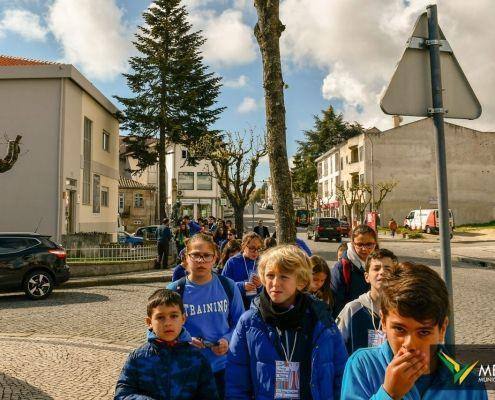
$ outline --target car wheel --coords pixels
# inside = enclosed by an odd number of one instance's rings
[[[314,241],[317,242],[319,241],[319,238],[316,234],[314,237]]]
[[[427,234],[431,234],[432,232],[431,228],[428,226],[426,226],[425,230]]]
[[[30,299],[37,300],[43,299],[49,296],[53,289],[54,285],[54,281],[52,277],[48,272],[39,270],[35,270],[28,273],[25,277],[23,284],[23,288],[25,293]]]

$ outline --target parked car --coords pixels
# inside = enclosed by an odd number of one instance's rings
[[[341,220],[339,221],[340,227],[339,227],[342,238],[343,237],[349,237],[350,233],[350,224],[345,220]]]
[[[143,245],[144,241],[145,240],[141,237],[136,236],[124,231],[122,232],[118,232],[117,235],[118,243],[126,245],[131,245],[132,247],[141,246]]]
[[[137,229],[134,235],[135,237],[139,237],[145,240],[152,241],[157,241],[156,232],[159,225],[148,225],[150,226],[141,227]]]
[[[414,209],[416,210],[411,210],[405,218],[403,223],[404,227],[409,229],[416,230],[420,230],[429,234],[435,233],[439,233],[439,224],[438,209]],[[452,211],[449,208],[449,226],[452,234],[454,227],[454,219]]]
[[[70,270],[66,262],[67,255],[64,248],[50,240],[50,236],[33,233],[0,233],[0,291],[12,291],[23,290],[28,297],[34,300],[44,299],[50,295],[54,287],[70,279]]]
[[[295,225],[298,226],[308,226],[310,218],[310,211],[305,209],[300,209],[295,211]]]
[[[310,239],[312,238],[316,242],[323,238],[331,240],[333,239],[340,243],[342,236],[340,230],[340,222],[337,218],[323,217],[316,217],[313,221],[307,228],[307,238]]]

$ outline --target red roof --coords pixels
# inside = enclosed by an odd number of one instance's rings
[[[15,57],[3,55],[0,55],[0,67],[3,66],[22,66],[45,65],[53,65],[57,63],[52,62],[37,60],[23,58],[19,57]]]

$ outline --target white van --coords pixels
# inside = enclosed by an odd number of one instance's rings
[[[414,209],[416,210],[411,210],[405,218],[403,223],[404,227],[414,230],[420,230],[429,234],[439,232],[439,224],[438,209]],[[449,223],[450,231],[452,232],[454,228],[454,220],[452,211],[449,208]]]

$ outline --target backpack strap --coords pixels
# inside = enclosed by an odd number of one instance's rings
[[[346,258],[342,257],[341,261],[342,265],[342,271],[346,294],[349,294],[351,285],[351,279],[352,265],[350,261]]]
[[[234,296],[234,289],[232,281],[226,277],[221,275],[217,275],[227,296],[230,305],[232,303]],[[178,293],[182,299],[186,283],[186,277],[183,277],[171,284],[170,289]]]
[[[234,296],[234,290],[233,281],[226,277],[222,275],[217,275],[227,296],[229,303],[229,305],[232,304]]]
[[[172,290],[176,292],[180,295],[181,299],[183,297],[186,281],[186,277],[183,277],[178,280],[174,282],[173,281],[171,287],[170,285],[170,290]]]

